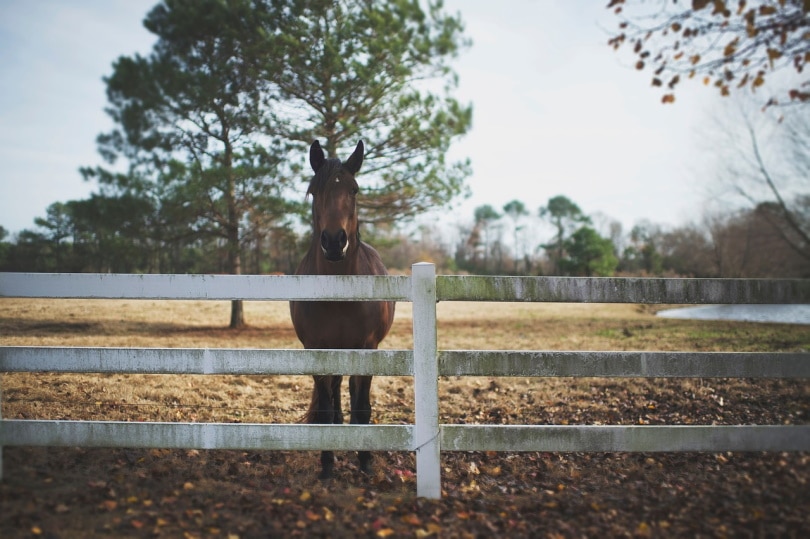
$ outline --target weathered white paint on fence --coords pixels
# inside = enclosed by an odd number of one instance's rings
[[[438,375],[508,376],[703,377],[810,377],[810,354],[651,352],[472,351],[436,351],[436,301],[534,301],[627,303],[810,303],[810,280],[657,279],[476,277],[436,276],[433,264],[416,264],[411,277],[288,277],[198,275],[0,274],[0,297],[187,299],[311,300],[381,299],[413,302],[414,350],[356,351],[352,350],[161,349],[0,347],[0,371],[108,372],[218,374],[358,374],[414,375],[415,425],[282,425],[0,420],[0,474],[2,473],[2,445],[40,445],[136,447],[349,450],[404,450],[417,452],[417,495],[432,498],[441,497],[440,450],[557,451],[810,451],[810,426],[547,426],[439,425],[438,420]]]
[[[438,276],[437,281],[437,297],[439,301],[490,301],[507,302],[520,301],[543,302],[600,303],[682,304],[743,304],[810,303],[810,280],[804,279],[767,280],[763,279],[694,279],[550,277],[466,276]]]
[[[352,299],[362,300],[379,299],[410,302],[411,284],[408,276],[328,276],[194,275],[142,274],[49,274],[27,273],[0,273],[0,297],[118,299],[255,300],[303,300],[316,299],[328,301]]]
[[[439,374],[447,376],[465,376],[486,374],[490,376],[547,377],[686,377],[702,378],[723,377],[778,378],[810,378],[810,353],[664,352],[628,351],[505,351],[456,350],[438,352]]]
[[[119,299],[294,300],[319,299],[328,301],[345,299],[411,301],[411,282],[408,276],[270,276],[248,275],[66,274],[0,273],[0,297]],[[810,303],[810,280],[610,278],[473,276],[437,276],[436,281],[437,300],[442,301],[516,301],[671,304],[787,304]]]
[[[420,496],[431,498],[441,498],[440,443],[440,429],[438,419],[438,380],[436,306],[436,285],[435,266],[431,264],[415,264],[413,268],[413,310],[414,363],[415,437],[416,461],[417,470],[425,470],[426,474],[417,474],[417,491]]]
[[[124,422],[114,421],[0,420],[0,438],[4,445],[27,446],[168,448],[177,449],[316,450],[380,450],[413,451],[413,425],[325,425],[207,423]]]
[[[408,350],[317,350],[257,349],[109,348],[35,347],[0,347],[0,372],[50,371],[55,372],[109,372],[151,374],[319,374],[402,376],[413,376],[413,353]]]
[[[27,347],[0,347],[0,372],[26,372],[37,371],[89,373],[192,374],[293,374],[297,375],[320,374],[399,376],[414,376],[414,352],[407,350],[336,350],[260,349],[113,348]],[[438,352],[438,375],[447,376],[561,377],[680,377],[705,378],[729,377],[752,378],[810,378],[810,354],[802,353],[670,352],[624,351],[498,351],[448,350]]]
[[[43,420],[0,420],[0,438],[6,446],[167,448],[176,449],[325,450],[367,450],[414,451],[414,425],[308,425],[284,424],[188,423]],[[715,451],[807,451],[810,424],[790,427],[765,425],[729,426],[708,425],[690,426],[493,425],[442,425],[437,434],[443,451],[451,451],[640,452]]]
[[[571,426],[549,425],[528,426],[496,425],[442,425],[442,450],[473,451],[523,451],[568,452],[584,451],[593,452],[626,452],[743,451],[805,451],[810,449],[810,425],[792,426],[722,426],[714,425],[692,426],[595,426],[583,425]]]

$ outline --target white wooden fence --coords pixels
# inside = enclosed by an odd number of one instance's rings
[[[436,301],[522,301],[587,303],[718,304],[810,303],[810,280],[674,279],[436,276],[433,264],[414,264],[412,276],[377,277],[55,274],[0,273],[0,297],[45,298],[104,298],[246,300],[389,300],[413,302],[413,350],[310,350],[0,347],[0,372],[34,371],[204,374],[364,374],[414,377],[415,425],[311,425],[18,420],[0,419],[0,474],[2,446],[63,446],[220,449],[347,450],[416,451],[418,496],[431,498],[441,497],[440,451],[486,450],[503,451],[810,451],[810,426],[662,426],[448,425],[438,423],[438,384],[440,375],[513,376],[810,378],[810,353],[521,351],[437,351]]]

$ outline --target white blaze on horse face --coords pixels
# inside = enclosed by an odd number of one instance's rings
[[[353,246],[352,242],[357,230],[356,209],[356,189],[351,187],[352,182],[336,177],[329,180],[335,188],[322,200],[318,201],[317,196],[313,207],[315,212],[317,228],[321,230],[321,251],[329,259],[333,261],[345,259]],[[336,252],[334,247],[339,247],[340,251]],[[329,258],[330,254],[334,257],[340,258]]]

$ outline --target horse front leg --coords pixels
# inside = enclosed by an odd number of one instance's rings
[[[315,385],[311,414],[310,413],[311,423],[318,424],[337,424],[342,423],[342,412],[340,404],[340,385],[342,381],[342,376],[313,376]],[[323,480],[331,478],[333,473],[335,459],[333,451],[321,451],[321,472],[318,478]]]
[[[356,375],[350,377],[350,384],[349,382],[351,407],[350,420],[351,424],[362,424],[366,425],[370,423],[371,411],[370,392],[372,376],[362,376]],[[358,451],[358,457],[361,472],[365,474],[371,474],[371,464],[372,456],[370,452],[366,451]]]
[[[343,417],[341,399],[341,392],[342,376],[333,375],[331,378],[332,401],[333,411],[333,417],[332,424],[343,424]]]

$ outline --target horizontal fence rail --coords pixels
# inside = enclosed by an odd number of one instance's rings
[[[124,348],[34,347],[9,346],[0,348],[0,372],[30,372],[39,371],[77,373],[281,375],[327,374],[346,375],[413,376],[413,352],[409,350],[322,350],[250,349]],[[631,378],[662,377],[715,378],[810,378],[810,354],[798,353],[673,352],[496,351],[446,350],[438,352],[438,374],[444,376],[555,377],[618,377]]]
[[[439,376],[604,377],[687,377],[810,378],[810,353],[670,352],[627,351],[437,350],[435,304],[439,301],[505,301],[670,304],[810,304],[810,280],[698,279],[436,276],[433,264],[415,264],[412,276],[266,276],[182,275],[36,274],[0,273],[0,297],[189,300],[388,300],[413,302],[413,350],[154,349],[0,346],[0,372],[90,372],[160,374],[320,374],[414,376],[415,425],[308,425],[17,420],[0,420],[0,447],[17,445],[218,449],[369,450],[415,451],[417,463],[417,495],[431,498],[441,497],[440,451],[810,451],[810,425],[655,426],[595,425],[448,425],[439,423],[438,386]]]
[[[313,374],[403,376],[413,376],[413,353],[408,350],[316,350],[254,349],[216,349],[150,348],[146,349],[120,348],[0,347],[0,372],[48,371],[53,372],[167,374]]]
[[[253,275],[71,274],[0,273],[0,297],[115,299],[294,300],[320,299],[328,301],[345,299],[411,301],[411,278],[406,276],[266,276]],[[810,280],[794,279],[773,280],[757,279],[698,279],[545,277],[473,276],[436,276],[437,301],[463,301],[605,303],[676,304],[810,304]]]
[[[0,297],[106,299],[203,300],[308,300],[337,301],[349,299],[362,300],[380,299],[399,301],[411,301],[411,282],[408,276],[305,276],[217,275],[120,274],[68,274],[0,273]]]
[[[45,420],[0,420],[0,434],[6,446],[103,447],[193,449],[344,450],[374,450],[413,451],[413,425],[309,425],[95,421]],[[727,426],[601,426],[581,425],[571,426],[549,425],[460,425],[442,424],[440,438],[442,450],[463,451],[620,452],[735,451],[807,451],[810,425],[788,427],[767,425]]]
[[[437,276],[437,300],[442,301],[467,301],[597,303],[680,304],[801,304],[810,303],[810,280],[794,279],[775,280],[755,279],[616,278],[597,277]]]
[[[742,378],[810,378],[810,354],[804,353],[666,352],[638,352],[524,351],[457,351],[438,351],[439,373],[448,376],[479,376],[528,377],[589,377],[660,378],[675,377],[708,378],[737,377]]]
[[[180,423],[146,422],[38,420],[0,420],[0,437],[5,445],[29,446],[90,447],[119,447],[193,449],[354,450],[387,450],[410,451],[414,449],[412,443],[412,425],[303,425],[212,423]]]
[[[575,452],[579,451],[606,452],[761,451],[801,451],[809,449],[810,426],[635,426],[592,426],[588,425],[566,426],[551,425],[531,426],[489,425],[442,425],[442,450]]]

